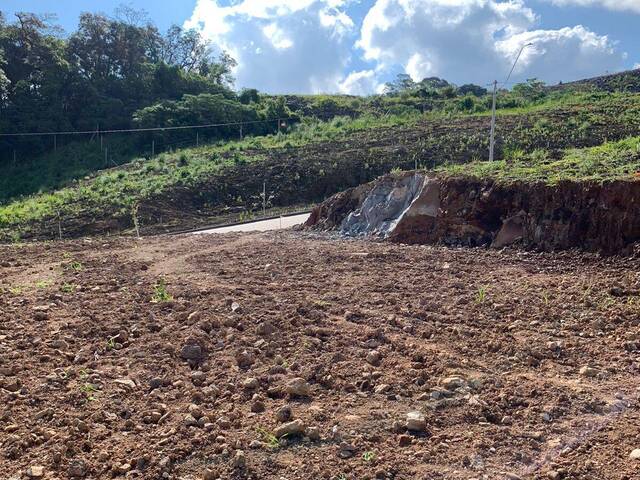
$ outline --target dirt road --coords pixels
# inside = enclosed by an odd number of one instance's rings
[[[223,227],[218,227],[196,232],[196,234],[218,234],[236,232],[261,232],[285,229],[304,223],[309,217],[309,213],[304,213],[304,214],[285,216],[277,218]]]
[[[0,478],[65,478],[272,479],[627,479],[639,478],[640,461],[629,457],[640,445],[639,381],[640,377],[640,261],[571,253],[545,254],[342,241],[289,232],[190,236],[145,239],[106,239],[0,247]]]

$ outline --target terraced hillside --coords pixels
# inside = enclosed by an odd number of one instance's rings
[[[118,168],[101,172],[58,190],[16,200],[0,206],[0,239],[70,237],[93,233],[130,231],[136,223],[143,233],[163,231],[236,218],[248,218],[263,208],[262,191],[266,189],[265,206],[276,209],[301,206],[321,200],[334,193],[367,181],[395,169],[432,168],[478,162],[487,157],[489,121],[488,114],[450,114],[437,113],[384,116],[338,117],[328,122],[304,121],[287,133],[163,154],[152,160],[138,160]],[[554,96],[545,102],[520,109],[501,110],[497,130],[499,160],[519,159],[527,156],[539,159],[542,164],[562,157],[567,149],[592,147],[640,134],[640,94],[630,91],[609,92],[596,90]]]

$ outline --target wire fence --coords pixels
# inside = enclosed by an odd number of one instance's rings
[[[29,166],[35,166],[43,155],[56,155],[72,145],[83,145],[91,156],[100,153],[101,165],[91,164],[91,168],[118,166],[136,157],[152,158],[158,154],[185,147],[195,147],[219,141],[241,140],[250,135],[275,134],[284,130],[299,120],[297,117],[283,116],[266,119],[159,127],[82,130],[73,131],[69,130],[30,132],[0,133],[0,163],[13,168],[25,163]],[[27,139],[34,139],[37,143],[30,142],[24,143]],[[36,149],[37,153],[33,154],[32,149]]]

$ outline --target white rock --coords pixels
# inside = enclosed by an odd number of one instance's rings
[[[426,429],[426,421],[425,417],[421,412],[417,411],[407,413],[407,429],[411,431],[418,432],[424,432]]]
[[[291,380],[287,383],[285,389],[286,393],[292,396],[299,396],[301,397],[310,395],[310,386],[306,380],[302,378],[298,377]]]

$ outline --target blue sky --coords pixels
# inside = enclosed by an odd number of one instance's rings
[[[198,29],[216,45],[230,52],[240,62],[235,74],[237,88],[252,86],[266,92],[281,93],[337,92],[363,94],[379,91],[384,83],[399,73],[408,73],[416,80],[428,76],[439,76],[459,84],[472,82],[482,84],[505,78],[520,47],[529,41],[535,45],[526,49],[515,71],[514,80],[538,77],[552,84],[631,68],[640,63],[640,0],[182,0],[171,2],[152,0],[134,0],[127,3],[132,7],[146,10],[153,21],[163,30],[175,23]],[[82,11],[113,12],[122,0],[102,0],[98,3],[80,0],[2,0],[0,9],[9,16],[15,10],[55,13],[64,29],[72,32]]]

